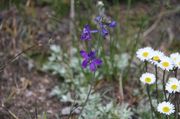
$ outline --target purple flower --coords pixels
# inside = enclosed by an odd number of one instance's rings
[[[117,24],[116,21],[112,21],[109,23],[109,27],[114,28],[112,27],[116,27]]]
[[[107,29],[106,30],[106,26],[100,23],[101,32],[100,30],[100,32],[103,37],[106,37],[109,33]]]
[[[95,33],[99,31],[97,30],[91,30],[89,25],[88,24],[84,26],[81,36],[81,40],[91,40],[91,33]]]
[[[90,51],[88,54],[86,51],[82,50],[81,49],[80,53],[84,60],[83,60],[82,64],[81,64],[83,68],[87,68],[88,64],[89,66],[89,67],[92,72],[96,71],[97,68],[102,64],[102,60],[97,58],[96,57],[96,52],[94,51]]]
[[[103,37],[106,37],[109,33],[107,29],[107,27],[113,28],[116,27],[117,24],[116,21],[112,21],[108,19],[108,20],[103,18],[102,16],[98,16],[95,18],[95,22],[97,22],[99,24],[100,28],[100,32]]]

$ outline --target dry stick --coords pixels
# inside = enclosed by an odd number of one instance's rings
[[[87,97],[83,105],[81,106],[83,106],[79,114],[79,118],[81,116],[84,109],[89,99],[90,93],[91,95],[93,84],[95,83],[93,83],[95,79],[95,72],[94,72],[92,81],[90,87],[89,91],[88,92]]]
[[[19,119],[13,112],[6,107],[4,106],[6,105],[2,104],[2,108],[8,112],[14,119]]]
[[[143,33],[142,38],[144,38],[152,32],[158,25],[161,21],[164,16],[167,16],[172,14],[177,13],[180,11],[180,6],[176,8],[176,9],[163,12],[159,12],[161,13],[156,17],[152,19],[156,19],[156,20],[152,26],[150,27]]]
[[[19,53],[14,57],[8,61],[3,65],[0,67],[0,71],[1,73],[4,69],[5,68],[10,64],[14,62],[16,59],[17,58],[22,55],[22,54],[35,47],[36,46],[38,45],[33,45],[28,48]]]

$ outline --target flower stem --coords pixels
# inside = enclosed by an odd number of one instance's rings
[[[149,100],[151,109],[151,113],[152,119],[154,119],[153,116],[154,109],[152,103],[152,101],[150,93],[150,86],[148,85],[147,84],[146,89]]]
[[[175,119],[179,118],[178,119],[180,118],[178,114],[179,110],[179,101],[178,97],[179,97],[178,93],[175,93],[175,98],[174,102],[175,106],[175,110],[176,110],[174,115],[175,117]],[[177,79],[177,73],[178,69],[176,68],[174,71],[174,75]]]
[[[154,109],[152,103],[152,101],[150,93],[150,86],[148,85],[147,84],[146,89],[149,100],[151,109],[151,113],[152,119],[155,119],[153,117]],[[145,61],[145,70],[147,73],[148,69],[148,65],[147,67],[148,64],[147,63],[149,62]]]
[[[145,70],[147,73],[148,69],[148,65],[147,67],[148,64],[147,63],[149,62],[145,61]]]
[[[163,91],[166,102],[167,100],[167,98],[165,88],[165,77],[166,71],[164,69],[163,74]]]
[[[157,103],[159,103],[159,99],[158,88],[158,82],[157,84],[158,80],[158,76],[157,65],[155,65],[155,71],[156,83],[156,95]]]
[[[92,91],[92,89],[94,82],[93,84],[95,77],[95,73],[94,71],[93,77],[89,90],[85,101],[83,105],[82,104],[82,108],[79,114],[79,117],[81,117],[83,111],[89,99],[89,97]]]

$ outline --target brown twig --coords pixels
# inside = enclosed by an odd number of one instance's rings
[[[19,119],[13,112],[6,107],[5,106],[2,102],[2,106],[1,107],[6,111],[15,119]]]
[[[37,46],[38,45],[33,45],[28,48],[19,53],[11,59],[6,62],[5,64],[0,67],[0,72],[2,72],[5,68],[16,60],[16,58],[17,58],[23,54],[24,53],[33,48]]]

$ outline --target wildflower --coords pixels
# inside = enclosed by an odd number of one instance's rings
[[[116,27],[117,24],[116,21],[111,21],[110,19],[106,19],[106,18],[101,16],[97,16],[95,19],[95,22],[99,24],[100,30],[101,35],[104,37],[106,37],[109,33],[107,29],[108,27],[112,28]]]
[[[176,66],[179,70],[180,68],[180,55],[177,51],[176,53],[172,53],[170,56],[170,57],[173,61],[175,65],[175,68]]]
[[[150,73],[146,73],[142,74],[142,76],[140,78],[141,81],[145,84],[151,84],[155,83],[155,81],[156,79],[154,74]]]
[[[80,52],[81,55],[84,59],[82,63],[82,67],[85,68],[89,65],[89,67],[92,72],[96,71],[97,68],[102,64],[102,60],[97,58],[96,57],[96,52],[94,51],[90,51],[88,54],[86,51],[82,50]]]
[[[91,40],[91,33],[95,33],[99,31],[97,30],[91,30],[89,25],[88,24],[84,26],[81,36],[81,40]]]
[[[180,69],[180,56],[175,62],[175,66],[179,69]]]
[[[164,58],[163,56],[159,64],[157,65],[163,70],[167,70],[168,71],[173,69],[174,65],[173,61],[168,57],[164,56]]]
[[[157,51],[152,52],[152,59],[150,60],[152,64],[157,65],[158,65],[158,64],[161,60],[164,55],[161,51],[155,50]]]
[[[163,102],[158,104],[157,111],[164,114],[169,115],[175,112],[175,110],[174,105],[169,102],[164,102],[166,101]]]
[[[172,53],[170,56],[170,58],[174,61],[176,61],[180,56],[180,55],[177,51],[176,53]]]
[[[166,85],[166,90],[170,93],[180,92],[180,80],[179,82],[177,78],[169,78],[169,79]]]
[[[147,47],[139,49],[136,53],[137,57],[142,61],[150,61],[153,55],[152,56],[153,50],[153,49],[149,47]]]

